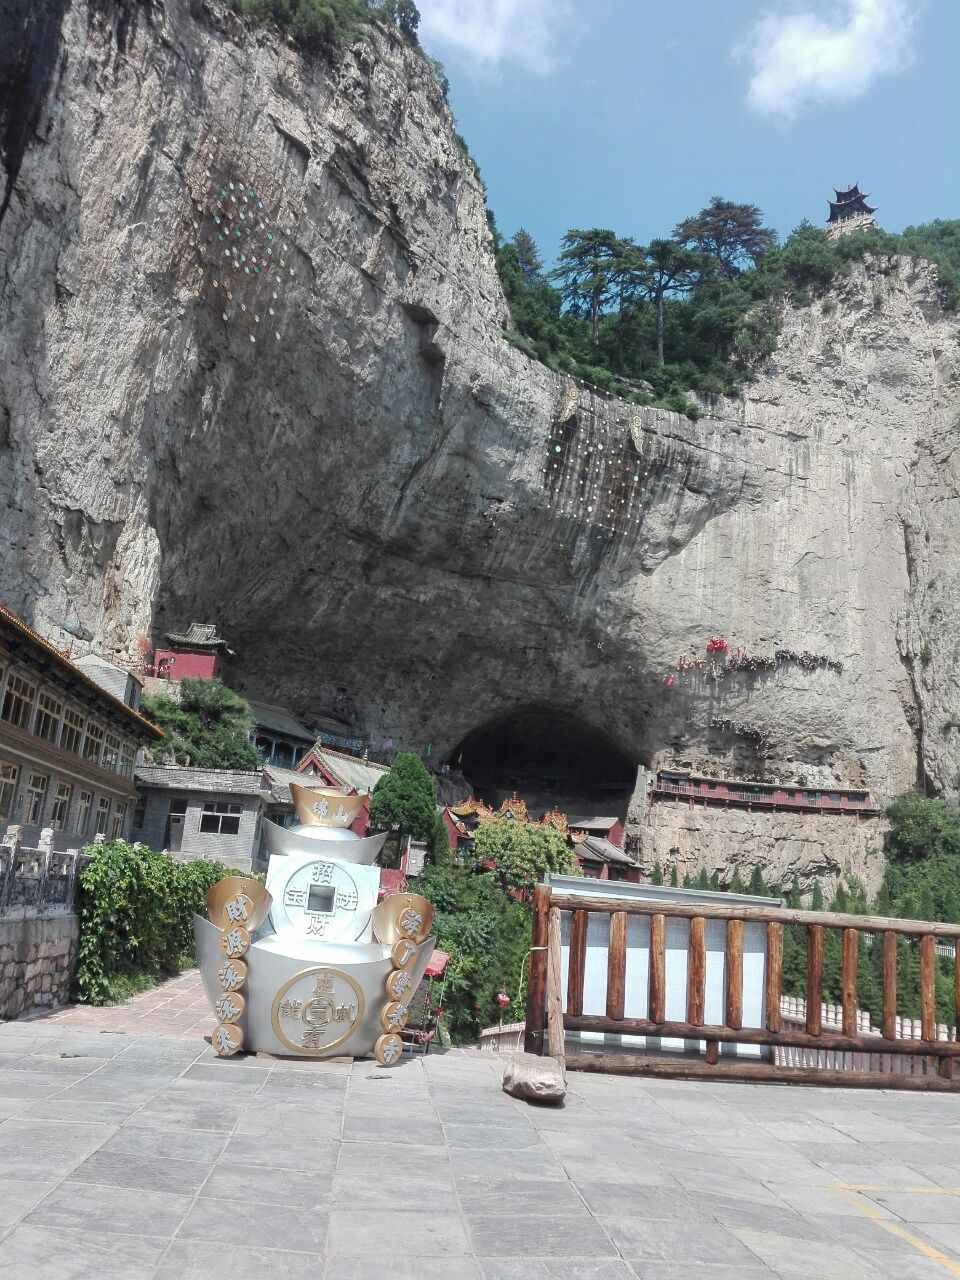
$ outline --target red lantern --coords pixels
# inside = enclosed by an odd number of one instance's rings
[[[497,1001],[499,1005],[504,1006],[510,1003],[510,998],[505,991],[500,991],[497,996]]]

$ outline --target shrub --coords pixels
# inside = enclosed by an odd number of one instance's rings
[[[219,863],[202,860],[177,863],[168,855],[118,840],[87,846],[83,851],[91,857],[78,876],[77,908],[80,920],[78,962],[74,977],[74,996],[80,1003],[113,1004],[195,963],[192,914],[206,914],[206,889],[226,875],[241,874]]]

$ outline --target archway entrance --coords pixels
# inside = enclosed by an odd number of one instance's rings
[[[633,790],[637,766],[607,735],[574,715],[550,707],[533,705],[516,708],[481,725],[467,734],[450,755],[451,764],[461,770],[477,796],[494,805],[515,791],[533,812],[557,806],[569,813],[592,812],[623,816]]]

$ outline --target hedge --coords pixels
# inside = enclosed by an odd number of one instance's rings
[[[192,914],[206,914],[206,889],[225,875],[244,874],[212,861],[175,862],[170,855],[122,841],[112,841],[86,846],[83,852],[91,858],[78,874],[77,907],[80,923],[78,959],[72,993],[79,1002],[98,1005],[116,1003],[195,963]]]

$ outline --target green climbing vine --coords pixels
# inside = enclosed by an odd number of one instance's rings
[[[195,963],[192,918],[194,913],[205,914],[206,889],[225,875],[240,874],[220,863],[201,860],[177,863],[168,855],[119,840],[86,846],[84,852],[92,857],[78,877],[77,906],[80,922],[78,961],[74,977],[74,996],[79,1002],[100,1005],[118,1002]]]

